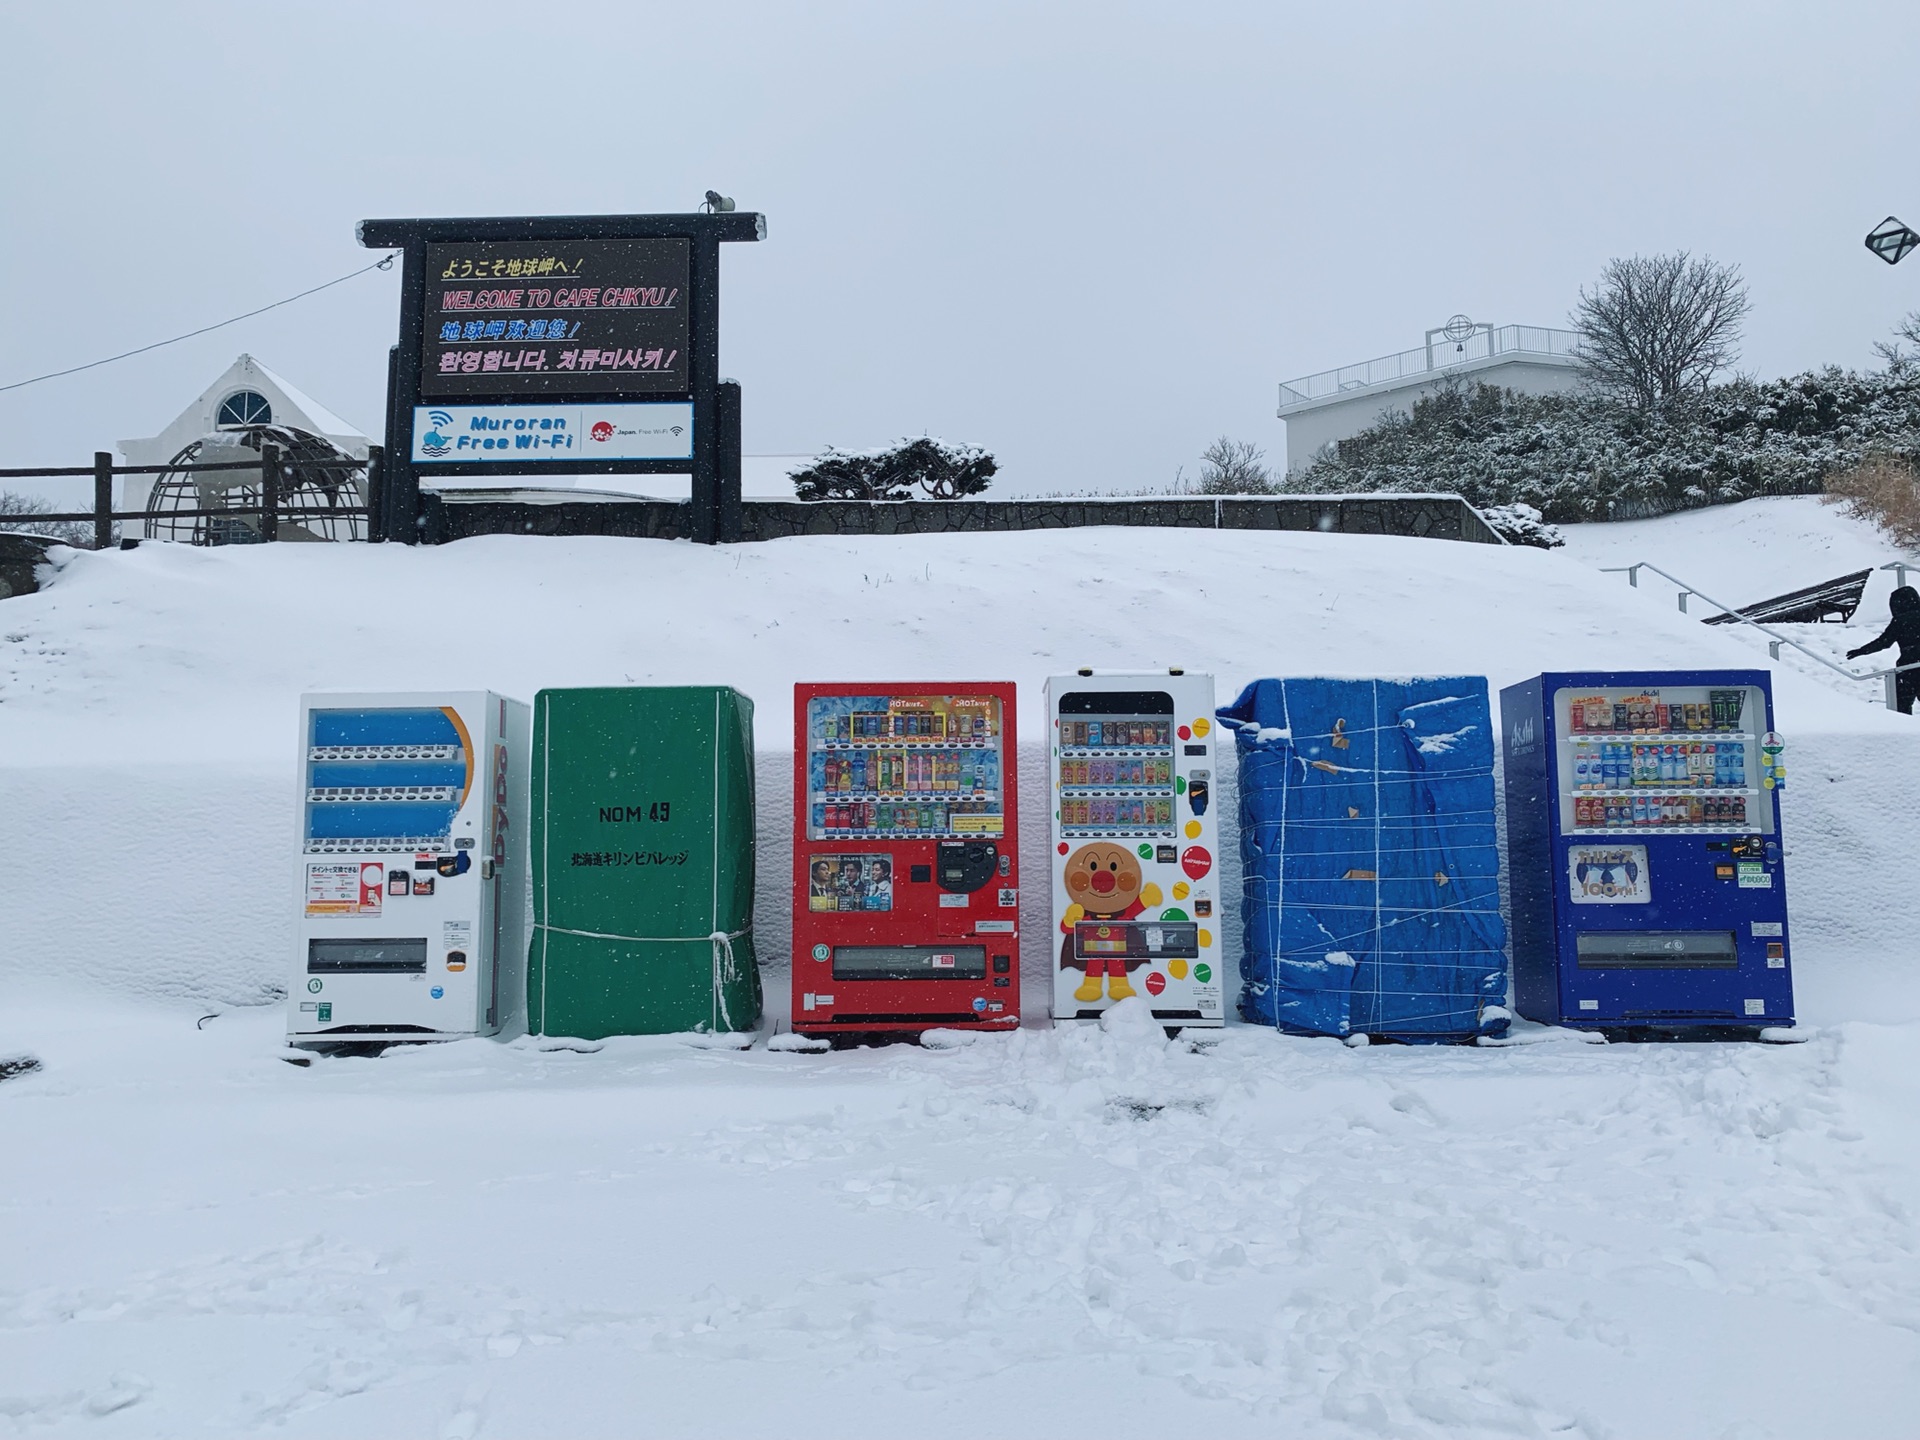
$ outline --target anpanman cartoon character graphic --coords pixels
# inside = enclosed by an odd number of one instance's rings
[[[1117,1002],[1136,994],[1127,979],[1127,960],[1122,955],[1075,957],[1074,932],[1076,924],[1084,920],[1129,921],[1161,903],[1164,897],[1157,884],[1145,883],[1141,864],[1132,851],[1117,842],[1097,841],[1081,845],[1068,856],[1065,867],[1065,884],[1071,900],[1060,925],[1064,934],[1060,962],[1063,969],[1085,965],[1083,982],[1074,992],[1074,998],[1083,1004],[1101,1000],[1104,979],[1106,998]]]

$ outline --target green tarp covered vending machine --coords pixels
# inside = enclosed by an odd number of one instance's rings
[[[751,931],[755,865],[752,700],[728,687],[611,687],[541,690],[535,700],[532,739],[532,846],[533,929],[527,972],[529,1032],[591,1038],[622,1034],[753,1030],[760,1022],[762,995]]]

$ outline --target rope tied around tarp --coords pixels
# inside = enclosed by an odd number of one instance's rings
[[[534,929],[581,937],[642,944],[705,943],[711,946],[711,1025],[714,1033],[720,1033],[722,1021],[730,1033],[733,1028],[723,986],[738,978],[733,942],[749,934],[748,928],[728,932],[717,929],[704,936],[646,936],[590,931],[535,921]]]

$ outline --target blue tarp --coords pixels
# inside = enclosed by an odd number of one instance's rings
[[[1500,915],[1491,714],[1483,676],[1431,679],[1267,679],[1254,682],[1217,716],[1235,730],[1239,764],[1244,941],[1240,1011],[1247,1020],[1297,1032],[1344,1036],[1361,1033],[1411,1041],[1453,1041],[1502,1033],[1507,1025],[1505,929]]]

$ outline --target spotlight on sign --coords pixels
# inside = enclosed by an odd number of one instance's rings
[[[1864,242],[1867,248],[1890,265],[1896,264],[1920,244],[1920,234],[1890,215],[1867,235]]]
[[[710,213],[730,213],[736,210],[736,203],[733,198],[724,196],[713,190],[708,190],[705,194],[705,209]]]

